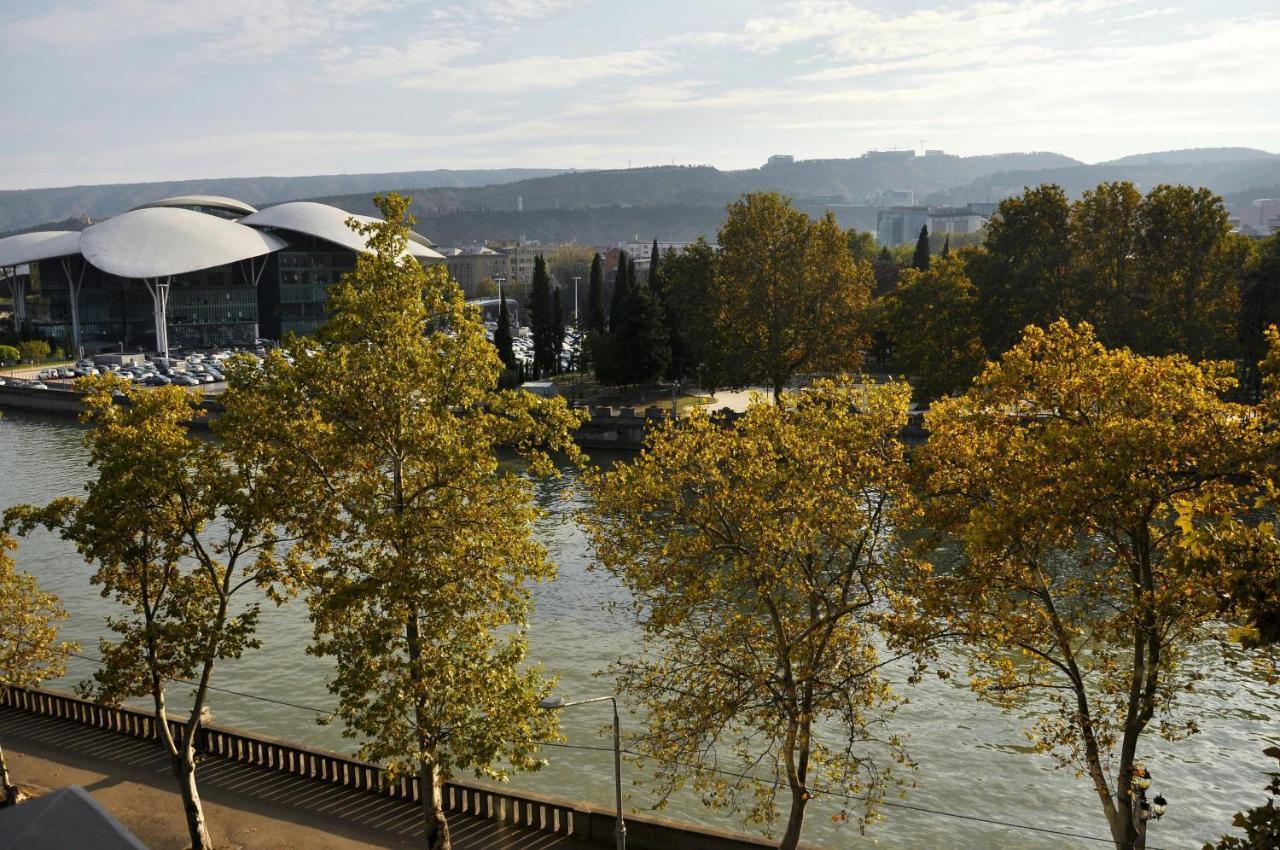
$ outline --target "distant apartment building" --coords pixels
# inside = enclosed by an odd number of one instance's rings
[[[1237,208],[1232,217],[1236,225],[1241,232],[1249,235],[1262,236],[1280,232],[1280,198],[1263,198],[1254,200],[1247,206]]]
[[[898,206],[878,211],[876,233],[877,243],[887,248],[916,241],[922,228],[929,225],[929,206]]]
[[[928,225],[930,234],[939,233],[954,235],[963,235],[973,233],[980,229],[985,222],[985,217],[968,207],[936,208],[930,210]]]
[[[489,241],[486,246],[505,256],[507,263],[505,277],[509,281],[526,288],[531,285],[536,257],[541,254],[545,254],[548,249],[534,241]]]
[[[475,298],[478,285],[485,279],[510,278],[508,256],[482,245],[444,249],[445,264],[450,274],[457,282],[467,298]]]
[[[768,158],[765,166],[773,166],[793,164],[795,160],[793,155],[773,155]]]
[[[860,158],[870,160],[902,160],[913,159],[917,156],[914,150],[909,149],[905,150],[867,150]]]

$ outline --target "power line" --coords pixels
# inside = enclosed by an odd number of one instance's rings
[[[1068,838],[1113,844],[1115,839],[989,818],[881,799],[874,799],[864,795],[854,795],[833,791],[824,791],[826,796],[881,805],[887,808],[901,809],[1006,828],[1017,829]],[[737,773],[693,762],[658,758],[623,748],[623,753],[673,765],[698,768],[731,778],[777,783],[773,780],[746,773]],[[332,711],[255,694],[239,691],[210,684],[208,690],[327,716],[332,715]],[[613,747],[583,745],[548,741],[533,740],[524,742],[554,748],[613,753]],[[166,675],[162,677],[173,682],[198,686],[196,681]],[[71,651],[70,656],[96,663],[103,663],[101,659]],[[1169,850],[1160,846],[1147,844],[1147,850]]]

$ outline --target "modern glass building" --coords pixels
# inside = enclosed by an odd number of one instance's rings
[[[24,309],[15,313],[27,331],[50,339],[65,351],[168,350],[252,344],[256,338],[311,333],[327,318],[327,289],[354,266],[358,253],[367,249],[364,237],[345,226],[350,214],[322,203],[292,202],[258,211],[235,200],[202,195],[156,201],[90,227],[83,231],[24,234],[0,240],[0,270],[29,264],[30,270],[21,299]],[[408,253],[424,264],[444,261],[423,236],[414,233]]]

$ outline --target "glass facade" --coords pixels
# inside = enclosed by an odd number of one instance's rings
[[[356,252],[341,249],[331,243],[298,233],[287,231],[278,233],[290,246],[272,255],[272,265],[267,268],[259,287],[258,296],[262,334],[269,338],[283,339],[286,334],[305,335],[314,333],[328,318],[328,289],[344,275],[355,268]]]

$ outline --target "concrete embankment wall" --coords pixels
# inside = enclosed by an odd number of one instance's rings
[[[380,766],[316,749],[215,725],[202,726],[196,738],[196,750],[207,757],[254,765],[361,792],[412,802],[421,802],[417,777],[401,777],[392,781]],[[448,782],[443,790],[446,810],[490,819],[554,835],[565,835],[605,849],[614,846],[615,811],[610,808],[479,782]],[[157,721],[153,714],[129,708],[104,706],[51,690],[0,687],[0,707],[57,719],[148,740],[157,739]],[[762,850],[776,845],[756,837],[644,815],[626,814],[627,842],[631,850]],[[168,720],[174,737],[181,735],[183,723]]]

